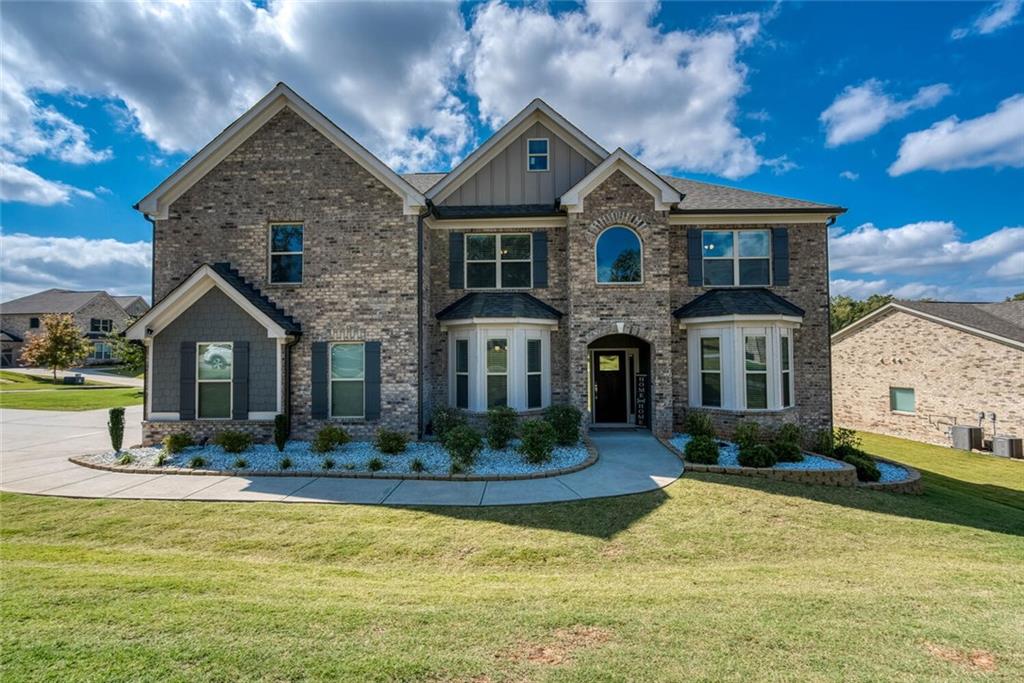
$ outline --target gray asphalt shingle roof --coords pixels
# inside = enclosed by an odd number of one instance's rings
[[[526,292],[471,292],[435,314],[438,320],[455,320],[475,318],[526,318],[559,320],[563,313]]]
[[[103,293],[102,291],[73,291],[53,288],[29,295],[0,304],[0,314],[23,314],[72,313],[90,302],[96,297]]]
[[[0,329],[0,341],[7,342],[20,342],[23,340],[16,335],[10,333]]]
[[[679,319],[686,319],[735,315],[781,315],[797,317],[803,317],[805,311],[778,295],[764,288],[731,288],[729,289],[713,289],[695,298],[675,311],[673,315]]]
[[[962,325],[1019,342],[1024,342],[1024,301],[993,303],[920,301],[896,301],[900,306]]]
[[[112,298],[123,308],[127,307],[133,303],[137,300],[141,300],[144,305],[146,303],[144,298],[138,295],[130,295],[126,296],[113,296]]]

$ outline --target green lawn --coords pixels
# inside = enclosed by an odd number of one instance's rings
[[[107,384],[86,379],[86,386],[110,388],[84,388],[74,385],[53,384],[52,378],[29,375],[14,372],[0,371],[0,407],[22,409],[74,411],[98,409],[141,404],[144,398],[141,389]]]
[[[243,680],[474,681],[1021,680],[1024,676],[1024,464],[868,436],[864,446],[876,453],[905,458],[924,473],[927,493],[919,498],[859,490],[819,488],[720,475],[688,475],[665,490],[631,497],[542,506],[489,509],[404,509],[354,506],[79,500],[8,495],[1,497],[0,663],[6,680],[233,681]]]

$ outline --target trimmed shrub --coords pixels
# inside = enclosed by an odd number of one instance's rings
[[[368,470],[372,472],[381,471],[384,467],[384,463],[378,458],[374,457],[368,461],[367,466]]]
[[[159,467],[166,465],[169,460],[169,455],[164,451],[162,451],[157,454],[155,461],[155,465]]]
[[[466,418],[464,412],[456,407],[440,406],[435,408],[432,414],[432,431],[439,441],[443,442],[447,434],[453,429],[466,424]]]
[[[708,437],[713,439],[715,436],[715,430],[710,415],[704,412],[695,410],[691,410],[686,413],[684,428],[686,433],[692,437]]]
[[[284,470],[290,469],[293,464],[291,459],[287,456],[282,458],[279,462],[279,469]]]
[[[756,444],[747,448],[741,448],[739,454],[738,458],[740,466],[762,468],[774,466],[777,461],[776,457],[772,450],[767,446],[762,444]]]
[[[778,462],[800,462],[804,460],[804,456],[798,443],[785,440],[780,440],[777,435],[770,446]]]
[[[186,448],[193,444],[191,436],[186,433],[179,432],[167,435],[163,441],[163,446],[166,452],[170,454],[176,454],[181,452]]]
[[[279,452],[283,452],[290,433],[290,428],[288,416],[283,414],[279,414],[275,416],[274,422],[273,437],[275,445]]]
[[[477,431],[467,425],[463,425],[452,428],[446,435],[444,446],[449,453],[452,461],[453,471],[464,471],[472,467],[482,446],[482,437]]]
[[[518,424],[518,415],[515,410],[507,406],[502,406],[489,409],[487,415],[487,425],[486,436],[489,446],[493,449],[498,450],[506,448],[510,440],[516,436]]]
[[[237,470],[244,469],[248,467],[247,461],[243,458],[236,458],[233,464],[233,468]]]
[[[220,446],[226,453],[240,453],[246,451],[252,446],[253,440],[251,434],[237,430],[224,430],[216,434],[212,441],[214,444]]]
[[[351,439],[350,435],[343,428],[333,425],[328,425],[321,428],[317,433],[310,447],[313,452],[320,453],[325,453],[333,450],[338,447],[348,443]]]
[[[126,465],[130,464],[134,461],[134,457],[129,453],[123,453],[117,460],[117,464],[122,465]]]
[[[692,438],[686,445],[685,450],[685,460],[696,464],[713,465],[717,465],[719,456],[719,447],[717,442],[711,437],[706,435],[703,435]]]
[[[814,440],[814,448],[817,453],[828,456],[834,456],[834,438],[831,430],[820,430],[815,433]]]
[[[323,459],[321,467],[325,470],[332,470],[335,466],[335,462],[332,458],[328,457]]]
[[[110,437],[112,449],[116,452],[120,452],[123,443],[124,427],[124,419],[125,409],[122,407],[115,407],[108,410],[108,432]]]
[[[855,452],[845,456],[844,461],[855,467],[858,480],[865,482],[876,482],[880,480],[881,474],[876,464],[870,456],[862,452]]]
[[[556,442],[555,428],[545,420],[528,420],[521,426],[521,441],[519,449],[527,463],[534,464],[540,464],[550,461]]]
[[[382,453],[391,455],[401,453],[405,451],[407,446],[408,438],[404,433],[381,428],[376,432],[375,445],[376,449]]]
[[[552,405],[546,411],[545,418],[552,426],[555,432],[556,444],[563,446],[569,446],[576,445],[580,439],[579,432],[582,415],[579,409],[571,405]]]
[[[742,421],[735,427],[733,441],[739,446],[741,451],[744,449],[748,449],[760,443],[761,439],[761,432],[759,423],[748,421]]]
[[[784,423],[779,428],[774,437],[774,441],[792,443],[799,446],[802,442],[803,433],[801,429],[797,424],[791,423]]]
[[[196,469],[204,467],[207,463],[206,459],[200,456],[195,456],[190,459],[189,464],[190,468]]]
[[[410,464],[410,471],[416,473],[420,473],[426,470],[425,464],[423,462],[420,458],[414,458]]]

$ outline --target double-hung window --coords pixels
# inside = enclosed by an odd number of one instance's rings
[[[762,335],[745,335],[744,340],[745,401],[747,409],[766,409],[768,405],[768,379],[767,338]]]
[[[779,340],[781,399],[781,407],[786,408],[793,406],[792,351],[790,338],[788,330],[781,332]]]
[[[229,419],[232,414],[233,346],[232,342],[215,342],[211,343],[198,343],[196,356],[197,364],[196,384],[197,398],[197,416],[202,419]]]
[[[487,408],[499,407],[508,405],[508,340],[504,338],[488,338],[486,342],[487,403]]]
[[[469,384],[470,380],[469,369],[469,339],[455,339],[455,406],[461,409],[469,409]]]
[[[466,234],[465,239],[466,286],[471,289],[516,288],[532,288],[532,239],[530,234]]]
[[[90,319],[90,332],[95,333],[110,333],[113,329],[113,321],[110,319]]]
[[[97,360],[108,360],[112,359],[112,344],[105,342],[96,342],[94,345],[92,355],[92,359]]]
[[[765,286],[770,284],[770,253],[771,233],[767,230],[705,230],[702,234],[703,262],[703,281],[705,286]]]
[[[721,337],[700,337],[701,402],[703,406],[712,407],[720,407],[722,391],[721,344]]]
[[[526,346],[526,352],[527,409],[534,409],[542,407],[543,400],[542,395],[542,339],[527,339]]]
[[[335,343],[330,346],[330,417],[347,418],[360,418],[364,417],[365,359],[363,342],[355,343]]]
[[[549,139],[545,138],[532,138],[527,140],[527,157],[528,163],[527,165],[528,171],[549,171]]]
[[[270,228],[269,249],[269,283],[274,284],[301,284],[303,276],[303,224],[272,224]]]

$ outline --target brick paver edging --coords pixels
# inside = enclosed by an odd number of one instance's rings
[[[215,470],[167,467],[136,467],[113,465],[90,462],[80,457],[70,457],[69,461],[77,465],[91,469],[131,474],[169,474],[199,476],[235,476],[256,477],[263,476],[286,477],[319,477],[369,479],[466,481],[500,481],[542,479],[578,472],[596,463],[598,459],[598,451],[588,436],[584,435],[583,442],[588,452],[588,457],[581,463],[567,467],[525,474],[489,475],[464,474],[397,473],[321,470],[311,471],[289,470],[256,472],[245,470]]]
[[[683,453],[673,445],[667,438],[659,437],[660,441],[684,463],[684,472],[699,472],[759,477],[780,481],[817,485],[848,487],[857,486],[856,469],[847,463],[820,455],[841,465],[841,469],[833,470],[796,470],[769,468],[731,467],[699,464],[686,461]]]
[[[923,486],[920,473],[915,469],[905,464],[876,456],[871,456],[876,460],[903,468],[908,472],[908,477],[904,480],[893,482],[857,482],[859,487],[876,490],[913,495],[919,495],[923,494]]]

